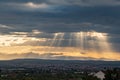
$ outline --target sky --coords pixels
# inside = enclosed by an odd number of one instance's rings
[[[23,58],[47,59],[51,59],[56,60],[56,59],[63,60],[112,60],[116,61],[120,60],[120,0],[0,0],[0,60],[5,60]]]

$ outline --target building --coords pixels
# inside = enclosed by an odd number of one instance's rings
[[[98,72],[93,75],[96,76],[96,77],[101,79],[102,80],[105,78],[105,73],[101,71]]]

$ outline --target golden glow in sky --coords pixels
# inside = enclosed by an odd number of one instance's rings
[[[108,41],[108,34],[106,33],[101,33],[93,31],[87,32],[82,32],[64,33],[61,32],[57,33],[51,33],[53,34],[53,38],[52,39],[48,38],[42,38],[34,37],[35,35],[39,35],[43,33],[37,30],[33,30],[31,33],[21,32],[16,32],[12,33],[9,35],[0,35],[0,57],[3,57],[0,59],[6,59],[23,58],[35,58],[52,59],[56,59],[60,57],[64,57],[66,59],[72,58],[75,59],[80,59],[78,60],[85,59],[93,59],[98,60],[96,59],[111,60],[120,60],[120,56],[119,53],[113,51],[111,45]],[[65,43],[65,39],[68,43],[68,44]],[[33,37],[31,36],[27,36],[29,35],[33,35]],[[67,35],[65,34],[69,34],[69,36]],[[67,46],[64,45],[66,44]],[[66,37],[68,38],[65,38]]]
[[[40,58],[49,59],[70,59],[88,60],[120,60],[120,26],[120,1],[118,0],[11,0],[0,0],[0,59],[4,59],[29,58],[37,58],[42,59]]]

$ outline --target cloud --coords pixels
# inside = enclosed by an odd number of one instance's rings
[[[4,1],[1,1],[1,6],[5,8],[5,9],[10,8],[13,10],[29,11],[34,12],[38,11],[39,12],[61,12],[61,9],[65,9],[67,7],[72,7],[70,6],[75,7],[80,7],[78,8],[83,7],[87,7],[87,8],[91,7],[95,8],[93,7],[111,7],[120,6],[120,1],[116,0],[60,0],[62,1],[56,0],[43,0],[45,1],[41,0],[39,1],[33,0],[27,1],[29,0],[22,1],[24,0],[19,1],[15,1],[13,0],[9,2],[8,0]]]
[[[0,24],[0,35],[7,34],[11,31],[15,30],[15,28],[11,26],[7,25]]]
[[[93,52],[93,53],[84,54],[80,55],[81,54],[77,55],[75,54],[69,55],[65,53],[47,53],[39,54],[41,53],[27,52],[29,53],[15,54],[17,53],[7,54],[0,53],[0,57],[2,57],[0,59],[2,60],[6,59],[4,60],[8,59],[7,60],[13,59],[24,58],[28,58],[43,59],[52,59],[67,60],[116,60],[114,61],[118,60],[119,62],[120,58],[120,55],[115,53],[104,53],[100,54],[96,53]],[[106,54],[109,54],[107,57]]]
[[[63,53],[59,54],[53,53],[48,53],[42,54],[34,53],[30,52],[32,53],[17,54],[6,54],[0,53],[0,55],[1,59],[0,60],[2,60],[6,59],[4,60],[8,59],[6,60],[15,59],[19,59],[22,58],[20,59],[26,58],[28,58],[33,59],[31,58],[36,59],[48,59],[55,60],[53,59],[62,60],[97,60],[97,59],[90,57],[76,57],[68,56],[64,56],[60,55]],[[106,60],[108,59],[103,59]],[[4,57],[3,58],[3,56],[4,56]]]
[[[8,0],[6,3],[0,3],[3,4],[3,5],[8,3],[9,7],[5,6],[1,7],[3,11],[0,11],[3,13],[0,13],[0,23],[4,23],[7,25],[13,26],[16,27],[16,32],[23,31],[30,31],[34,29],[37,29],[44,32],[75,32],[87,30],[94,30],[98,32],[109,33],[115,33],[119,34],[119,28],[120,22],[119,17],[120,19],[119,13],[120,15],[120,10],[119,6],[104,6],[84,7],[71,5],[74,3],[78,3],[79,4],[81,2],[94,4],[98,5],[99,4],[106,4],[115,3],[119,3],[118,1],[112,0],[95,0],[97,1],[91,0],[65,0],[61,1],[61,3],[59,7],[54,6],[55,4],[59,4],[59,1],[57,0],[44,0],[46,1],[40,0],[39,2],[35,1],[27,1],[29,0],[21,1],[16,1],[16,2],[13,0],[14,1],[10,3]],[[70,6],[64,5],[61,4],[63,3],[67,3],[71,4]],[[24,12],[18,9],[19,8],[20,8],[25,11]],[[14,10],[11,8],[16,8],[16,10]],[[34,7],[29,7],[32,5]],[[89,25],[85,27],[84,27],[85,25]],[[14,6],[12,7],[9,6]],[[53,13],[50,12],[55,12]],[[29,11],[30,9],[30,13]]]
[[[5,5],[5,9],[10,8],[12,9],[10,10],[17,11],[30,12],[37,12],[35,11],[40,12],[50,12],[51,13],[52,12],[59,12],[59,10],[57,11],[57,9],[55,9],[59,6],[55,5],[51,5],[44,2],[42,3],[35,3],[31,1],[32,2],[27,2],[23,3],[25,2],[21,3],[13,2],[3,3],[0,5],[4,7]],[[55,10],[56,10],[56,11],[55,11]]]
[[[60,0],[62,1],[56,0],[49,0],[47,1],[54,4],[65,5],[71,5],[84,6],[90,7],[91,6],[116,6],[120,5],[120,1],[116,0]]]
[[[9,29],[14,29],[12,27],[0,24],[0,28]]]
[[[120,22],[120,1],[118,0],[0,0],[0,44],[2,47],[6,47],[8,50],[7,46],[33,46],[36,48],[35,46],[59,47],[77,47],[81,48],[80,44],[85,49],[91,50],[93,49],[96,51],[102,52],[107,50],[108,51],[107,49],[114,51],[114,50],[119,53],[120,37],[119,38],[120,30],[120,26],[119,28]],[[27,54],[30,48],[22,47],[20,48],[25,48],[28,50],[27,51],[23,49],[23,53],[26,52]],[[88,54],[83,50],[78,53],[84,54]],[[52,50],[45,53],[57,52],[52,49]],[[38,48],[33,50],[37,53],[36,50],[40,50]],[[19,49],[15,47],[11,49],[14,51],[14,49]],[[88,33],[95,36],[88,36]],[[110,46],[105,48],[102,44],[106,45],[104,46]],[[83,36],[79,36],[81,32]],[[100,37],[101,35],[102,33],[102,37]],[[49,55],[51,54],[46,54]]]
[[[39,33],[43,33],[38,31],[39,30],[34,30],[31,32],[11,32],[8,34],[0,34],[0,46],[5,46],[18,45],[30,42],[39,42],[40,44],[40,42],[45,40],[46,39],[40,38],[35,37],[35,36],[41,34]],[[28,45],[30,45],[29,43]]]
[[[48,6],[48,5],[44,3],[40,4],[36,4],[31,2],[29,2],[25,4],[22,4],[27,7],[34,8],[47,8]]]
[[[27,2],[29,3],[12,3],[7,5],[9,5],[18,7],[22,9],[23,7],[27,9],[25,10],[29,9],[27,10],[34,9],[44,9],[50,7],[48,5],[44,3],[38,4],[31,2]]]
[[[1,0],[0,2],[3,2],[1,3],[6,2],[10,2],[23,3],[31,2],[36,3],[44,3],[56,5],[72,5],[76,6],[74,5],[81,6],[115,6],[120,5],[120,1],[118,0],[59,0],[61,1],[57,0],[38,0],[40,1],[36,0],[38,1],[34,0],[22,0],[18,1],[14,0],[8,1],[10,0]]]
[[[27,11],[34,11],[35,9],[35,11],[39,10],[43,10],[48,8],[50,6],[45,3],[39,3],[41,4],[37,3],[39,4],[31,2],[26,2],[28,3],[5,3],[6,6],[11,6],[12,8],[18,10],[16,9]]]
[[[119,7],[95,7],[89,8],[77,7],[71,6],[69,7],[61,6],[65,8],[64,9],[60,8],[56,9],[62,11],[59,13],[50,13],[48,12],[52,10],[47,10],[47,12],[43,12],[41,9],[40,12],[23,12],[18,10],[14,12],[13,10],[7,12],[9,13],[8,15],[5,11],[4,18],[7,14],[8,17],[5,18],[0,20],[1,23],[5,22],[4,23],[11,26],[12,25],[16,27],[16,31],[30,31],[34,29],[37,29],[41,31],[50,32],[75,32],[83,30],[85,30],[85,25],[87,25],[89,26],[86,26],[86,30],[94,30],[99,32],[112,33],[119,33],[119,29],[120,21],[119,19],[120,9]],[[55,9],[54,12],[57,12]],[[14,17],[9,17],[9,16],[13,16]],[[2,16],[0,16],[0,17],[4,17]],[[1,14],[3,15],[2,12]]]

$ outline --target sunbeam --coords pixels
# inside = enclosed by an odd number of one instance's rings
[[[50,34],[44,33],[48,35],[53,35],[53,38],[46,39],[44,38],[40,38],[34,37],[34,35],[39,35],[38,32],[33,35],[33,37],[28,37],[29,33],[25,33],[18,32],[13,34],[11,37],[8,35],[0,36],[1,41],[0,45],[1,45],[0,49],[0,53],[14,54],[17,53],[19,54],[32,52],[33,53],[44,54],[48,55],[47,54],[51,55],[54,54],[57,56],[63,56],[80,57],[84,57],[84,58],[88,57],[97,58],[97,59],[102,58],[108,58],[115,59],[115,56],[112,57],[113,54],[115,54],[113,51],[109,41],[108,42],[109,38],[107,33],[102,33],[94,31],[90,31],[86,32],[81,31],[79,32],[74,32],[66,33],[62,32],[54,33],[48,33]],[[30,42],[32,41],[37,42],[37,46],[36,47],[28,44],[26,47],[25,45],[26,42]],[[106,57],[105,54],[108,54],[109,56],[110,57]],[[20,50],[20,52],[19,53],[16,51]],[[4,50],[5,47],[8,50]],[[22,44],[20,47],[19,44]],[[16,47],[16,50],[12,50],[15,49]],[[34,33],[30,33],[31,34],[33,34]],[[19,34],[19,36],[16,35]],[[120,54],[116,54],[117,55],[119,55]],[[4,37],[4,41],[3,39]],[[38,44],[39,42],[39,46]],[[14,43],[14,47],[13,45]],[[9,47],[10,45],[10,49]],[[4,44],[5,43],[7,44]]]
[[[61,44],[64,38],[65,33],[58,33],[58,41],[57,39],[58,43],[57,41],[57,46],[61,46]]]
[[[94,52],[99,54],[100,53],[109,52],[107,53],[112,52],[112,49],[108,41],[107,33],[100,33],[95,31],[83,32],[82,31],[80,32],[64,33],[56,33],[55,32],[54,37],[51,41],[52,41],[50,45],[51,48],[50,48],[48,52],[51,53],[55,51],[54,49],[61,51],[63,47],[61,46],[64,45],[68,45],[65,47],[73,47],[77,49],[78,50],[74,50],[70,52],[71,51],[67,51],[71,53],[72,52],[81,53],[79,54],[84,54],[88,51],[90,50],[94,51]],[[65,40],[69,41],[67,42],[69,43],[65,43],[63,44],[64,39]],[[67,39],[63,36],[67,36],[66,35],[70,37],[67,37]]]
[[[62,41],[64,37],[64,34],[66,33],[54,33],[54,36],[52,40],[51,41],[50,47],[51,45],[52,47],[55,46],[60,46]]]
[[[107,36],[108,34],[107,33],[98,33],[98,32],[95,32],[96,31],[88,32],[87,36],[90,37],[92,39],[92,45],[90,45],[90,48],[91,46],[94,46],[94,50],[96,46],[96,50],[99,50],[100,51],[101,50],[101,51],[109,51],[110,52],[112,51],[112,49],[108,41],[108,37]],[[98,48],[98,49],[97,48]],[[100,49],[100,50],[99,49]]]

